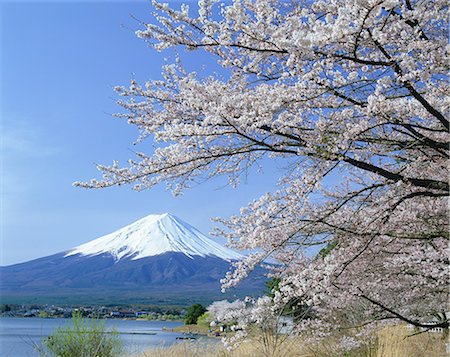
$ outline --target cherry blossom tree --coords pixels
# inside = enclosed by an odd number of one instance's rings
[[[298,327],[322,331],[383,321],[402,321],[425,329],[438,326],[448,328],[448,213],[449,99],[447,43],[447,0],[320,0],[314,1],[234,0],[228,5],[214,1],[200,0],[198,16],[185,5],[178,10],[161,3],[153,3],[158,24],[147,24],[136,34],[159,51],[180,46],[214,56],[226,75],[205,77],[185,70],[179,61],[164,67],[164,79],[140,84],[132,80],[130,87],[116,87],[127,114],[119,114],[141,130],[140,141],[151,136],[158,145],[151,153],[140,153],[124,167],[115,162],[112,166],[98,165],[104,178],[77,186],[98,188],[130,183],[139,191],[163,182],[177,195],[197,179],[226,175],[235,186],[246,171],[270,159],[284,162],[277,189],[260,197],[229,219],[217,219],[224,225],[217,233],[228,237],[231,248],[256,250],[244,260],[236,263],[223,282],[224,288],[235,285],[268,257],[279,261],[272,274],[281,280],[273,301],[281,306],[294,298],[303,301],[312,317],[298,323]],[[320,254],[310,256],[314,247],[323,248]]]
[[[230,303],[226,300],[215,302],[208,307],[208,311],[213,320],[210,325],[214,326],[220,324],[235,332],[233,335],[225,335],[222,340],[228,349],[232,349],[236,347],[250,334],[253,336],[252,343],[258,351],[260,355],[269,357],[278,356],[282,353],[282,347],[288,341],[289,335],[278,333],[282,326],[282,322],[280,313],[274,309],[271,300],[267,295],[256,299],[248,297],[243,301],[239,300]]]

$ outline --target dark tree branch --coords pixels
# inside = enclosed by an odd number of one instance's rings
[[[443,114],[441,113],[428,102],[414,87],[409,81],[405,80],[400,80],[403,85],[417,101],[419,101],[426,110],[432,115],[439,120],[444,127],[448,130],[450,129],[450,124]],[[383,55],[390,61],[391,65],[396,73],[401,77],[403,76],[403,72],[400,66],[397,62],[393,61],[392,57],[382,45],[375,39],[374,39],[370,30],[368,30],[373,42]]]
[[[397,173],[390,172],[380,167],[365,162],[359,161],[350,157],[344,157],[343,161],[348,163],[363,170],[378,174],[379,175],[395,182],[402,181],[409,183],[415,186],[420,187],[431,189],[442,190],[448,192],[449,190],[449,185],[447,182],[434,180],[430,179],[425,179],[409,178]]]
[[[402,321],[403,321],[417,327],[425,328],[429,329],[434,328],[449,328],[449,321],[447,320],[433,324],[425,323],[425,324],[415,320],[412,320],[406,317],[375,300],[362,293],[359,296],[377,306],[393,315]]]

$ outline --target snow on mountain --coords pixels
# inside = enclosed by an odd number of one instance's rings
[[[170,252],[177,252],[182,253],[191,258],[194,256],[214,256],[227,261],[242,259],[242,255],[210,239],[195,228],[187,223],[172,215],[166,213],[159,215],[150,215],[139,220],[114,232],[76,247],[67,253],[65,257],[76,255],[90,256],[94,256],[102,254],[111,254],[114,258],[117,261],[123,258],[130,258],[134,260]]]

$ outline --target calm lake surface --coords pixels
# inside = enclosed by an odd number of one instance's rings
[[[60,326],[66,326],[70,323],[70,319],[66,319],[58,318],[54,319],[32,318],[6,318],[0,318],[0,357],[15,357],[38,356],[37,352],[33,349],[34,344],[38,344]],[[148,321],[108,319],[104,320],[106,329],[115,328],[120,334],[119,336],[123,343],[125,354],[133,354],[141,352],[153,347],[162,346],[168,346],[180,341],[175,338],[182,336],[181,334],[162,330],[163,328],[170,329],[182,325],[182,322]]]

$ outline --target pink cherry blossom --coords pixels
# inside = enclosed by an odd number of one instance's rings
[[[448,327],[448,206],[449,108],[447,15],[448,5],[445,0],[333,0],[301,1],[233,0],[230,4],[201,0],[198,16],[185,6],[178,10],[157,2],[153,3],[159,25],[149,24],[136,33],[158,51],[179,46],[213,55],[228,75],[204,77],[185,71],[179,61],[164,67],[164,79],[115,89],[122,98],[119,103],[128,113],[119,115],[141,130],[139,141],[151,136],[157,145],[153,152],[140,153],[126,165],[98,166],[104,178],[76,185],[84,187],[100,188],[127,183],[139,190],[164,182],[176,195],[186,189],[198,178],[227,176],[231,185],[238,185],[245,171],[270,158],[286,163],[279,171],[279,187],[241,209],[240,215],[218,220],[223,225],[215,232],[228,237],[230,247],[256,252],[236,264],[223,283],[225,288],[235,285],[260,263],[270,257],[278,262],[272,273],[282,279],[280,289],[276,292],[275,303],[281,306],[294,297],[303,300],[315,316],[298,322],[298,331],[314,329],[318,337],[336,328],[373,325],[377,321],[401,321],[425,328],[435,326]],[[311,253],[316,248],[325,248],[318,256]],[[430,323],[432,316],[440,316],[437,321]],[[343,344],[353,344],[348,338]]]

